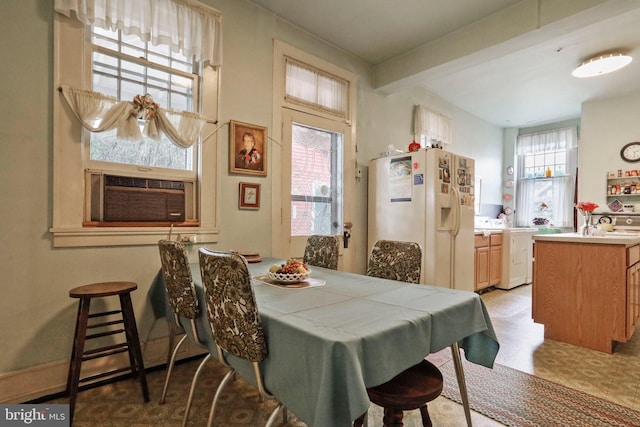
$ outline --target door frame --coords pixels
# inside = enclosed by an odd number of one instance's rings
[[[342,183],[342,209],[343,223],[353,221],[355,183],[355,179],[349,179],[355,176],[355,160],[347,160],[353,144],[350,140],[350,126],[342,122],[321,117],[285,108],[282,117],[283,136],[281,148],[281,213],[280,217],[281,229],[279,236],[281,241],[280,245],[282,258],[303,257],[307,236],[292,236],[290,227],[291,221],[291,165],[292,127],[294,123],[341,134],[343,138],[342,145],[343,168]],[[353,252],[348,248],[344,248],[343,237],[339,234],[340,246],[339,269],[351,271],[353,263]]]
[[[284,169],[285,165],[283,155],[284,134],[283,129],[283,116],[290,111],[297,112],[336,122],[346,126],[344,133],[344,142],[343,199],[348,202],[343,207],[343,222],[353,222],[355,212],[356,182],[356,135],[355,131],[357,75],[296,48],[274,39],[273,84],[273,107],[272,138],[270,162],[270,170],[280,172],[271,174],[272,194],[272,255],[276,257],[287,258],[289,253],[289,246],[285,237],[289,229],[285,232],[283,221],[285,205],[283,189],[285,184],[284,176],[290,176],[290,169],[285,173]],[[338,118],[327,113],[287,102],[285,95],[285,61],[287,57],[292,58],[326,71],[349,82],[349,105],[347,118]],[[344,271],[354,271],[355,259],[352,243],[345,256],[344,249],[339,268]],[[290,210],[290,205],[287,198],[286,210]],[[290,183],[286,190],[290,193]],[[288,177],[285,182],[290,182]]]

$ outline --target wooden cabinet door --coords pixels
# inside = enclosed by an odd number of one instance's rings
[[[490,271],[489,284],[491,285],[495,285],[500,283],[502,278],[502,245],[497,246],[491,246],[489,256],[490,261],[489,273]]]
[[[479,290],[489,286],[490,279],[489,275],[490,269],[490,254],[489,247],[480,247],[475,249],[475,290]]]

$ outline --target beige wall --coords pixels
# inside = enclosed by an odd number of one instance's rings
[[[164,322],[155,322],[146,298],[149,285],[160,266],[156,246],[53,249],[50,234],[52,203],[52,98],[58,96],[52,76],[52,2],[48,0],[0,1],[0,25],[5,33],[0,44],[1,66],[0,141],[0,224],[3,240],[0,252],[0,322],[3,326],[0,338],[0,400],[24,384],[21,373],[46,372],[54,365],[56,374],[42,380],[49,393],[60,391],[66,361],[70,354],[77,302],[68,297],[68,289],[82,284],[110,280],[136,281],[140,286],[133,296],[141,340],[150,341],[167,334]],[[428,105],[454,118],[454,152],[477,158],[477,174],[484,175],[483,198],[487,203],[500,203],[500,177],[490,178],[502,165],[502,129],[490,125],[420,88],[392,95],[382,95],[372,90],[371,67],[359,60],[325,44],[244,1],[234,0],[203,0],[223,12],[224,65],[222,69],[220,123],[236,120],[272,127],[272,46],[274,37],[359,75],[356,136],[358,147],[358,163],[364,167],[363,179],[357,184],[357,216],[362,230],[366,230],[366,164],[390,143],[404,150],[411,140],[411,113],[414,103]],[[271,177],[279,171],[270,168],[266,179],[228,175],[227,154],[228,128],[223,128],[217,137],[219,196],[218,204],[221,232],[217,248],[256,251],[268,256],[271,248]],[[260,211],[240,211],[236,208],[238,181],[262,183],[262,202]],[[358,268],[363,272],[367,255],[366,236],[359,232],[352,241],[358,252]],[[164,356],[152,353],[160,347],[149,345],[144,358],[163,361]],[[191,256],[196,257],[196,248],[191,248]]]
[[[578,200],[595,202],[606,208],[607,176],[608,172],[620,169],[624,170],[640,168],[639,163],[627,163],[620,158],[620,149],[629,142],[640,141],[640,91],[625,96],[596,101],[589,101],[582,104],[582,122],[579,155]],[[634,202],[640,200],[640,198],[633,198]]]

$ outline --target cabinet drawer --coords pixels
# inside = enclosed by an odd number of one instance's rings
[[[490,245],[493,246],[498,245],[502,245],[503,239],[503,234],[491,234],[490,237]]]
[[[640,245],[638,245],[627,248],[627,266],[631,266],[637,262],[640,261]]]
[[[479,235],[475,235],[474,238],[474,247],[484,247],[489,246],[490,242],[490,236]]]

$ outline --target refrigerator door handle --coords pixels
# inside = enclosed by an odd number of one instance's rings
[[[451,186],[451,194],[453,198],[453,219],[452,234],[454,237],[457,236],[460,230],[460,195],[459,191],[455,186]]]

